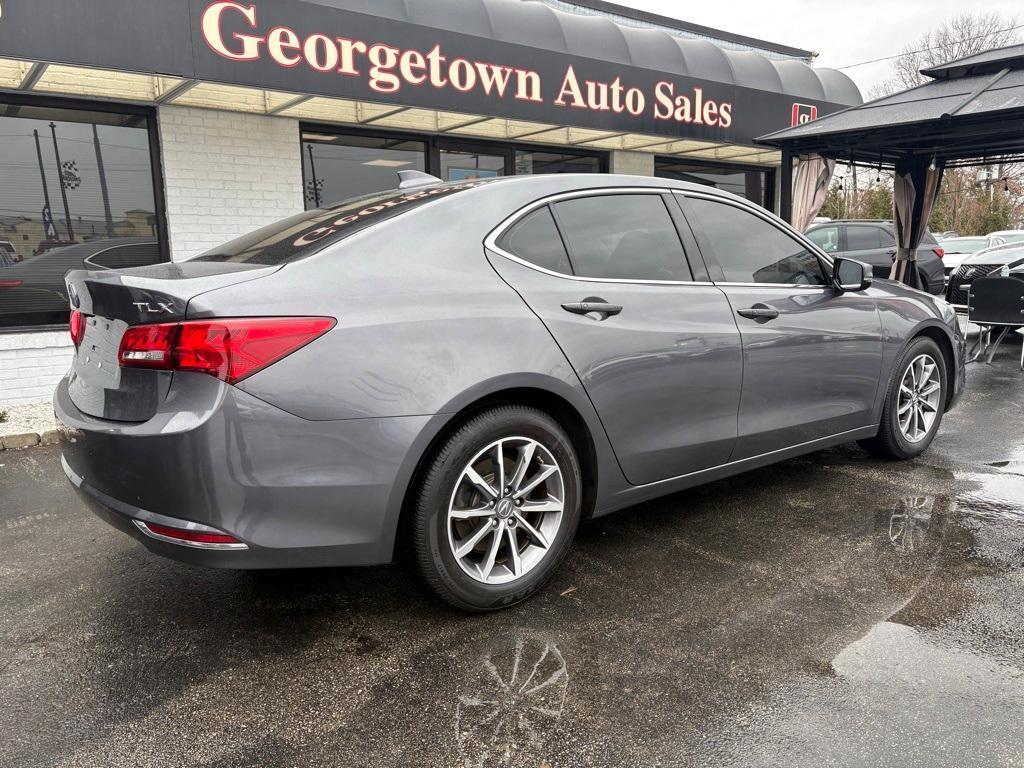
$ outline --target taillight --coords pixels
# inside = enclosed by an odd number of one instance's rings
[[[0,282],[0,288],[15,288],[19,287],[23,285],[23,281],[19,279],[2,279]]]
[[[945,254],[945,250],[941,247],[937,247],[932,249],[935,254],[939,259],[943,259]]]
[[[188,527],[167,526],[135,519],[133,522],[137,528],[149,537],[163,541],[184,546],[210,549],[243,550],[248,549],[248,545],[231,535],[205,525],[185,523]]]
[[[76,347],[80,346],[85,334],[86,320],[85,316],[80,310],[72,310],[70,316],[70,335],[73,343]]]
[[[333,318],[315,317],[277,317],[273,318],[243,318],[189,321],[128,327],[122,338],[118,358],[122,366],[207,373],[228,383],[234,384],[294,352],[330,330],[337,323]]]
[[[151,532],[160,536],[175,539],[180,541],[207,544],[238,544],[243,542],[232,536],[227,534],[182,529],[159,525],[147,521],[144,526]]]

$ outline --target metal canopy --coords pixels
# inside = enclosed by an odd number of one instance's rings
[[[915,157],[928,157],[949,166],[1004,162],[1024,158],[1024,45],[1016,45],[975,55],[922,71],[933,80],[922,85],[829,115],[812,122],[759,137],[758,143],[781,148],[785,155],[816,154],[845,161],[890,167]]]

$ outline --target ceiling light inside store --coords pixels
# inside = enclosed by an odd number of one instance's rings
[[[385,159],[377,159],[375,160],[362,163],[362,165],[375,167],[396,168],[411,165],[412,161],[389,160]]]

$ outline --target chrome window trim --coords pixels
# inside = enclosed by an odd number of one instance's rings
[[[676,190],[669,188],[645,187],[607,187],[559,193],[542,198],[532,202],[512,214],[493,229],[484,240],[484,247],[503,257],[541,273],[564,279],[588,283],[652,285],[713,286],[713,282],[688,280],[684,281],[588,277],[561,273],[536,265],[505,250],[498,245],[498,240],[521,219],[539,208],[565,200],[616,194],[645,194],[663,196]],[[690,269],[689,261],[681,241],[679,246]]]

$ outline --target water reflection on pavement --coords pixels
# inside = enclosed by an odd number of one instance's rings
[[[813,455],[634,508],[584,526],[568,563],[538,598],[502,613],[477,618],[449,612],[424,595],[404,568],[255,573],[207,572],[158,559],[88,515],[68,491],[52,448],[0,454],[0,702],[0,766],[405,766],[647,766],[1012,765],[1024,763],[1024,440],[1019,417],[1024,378],[972,368],[970,393],[925,458],[904,464],[878,463],[853,446]]]

